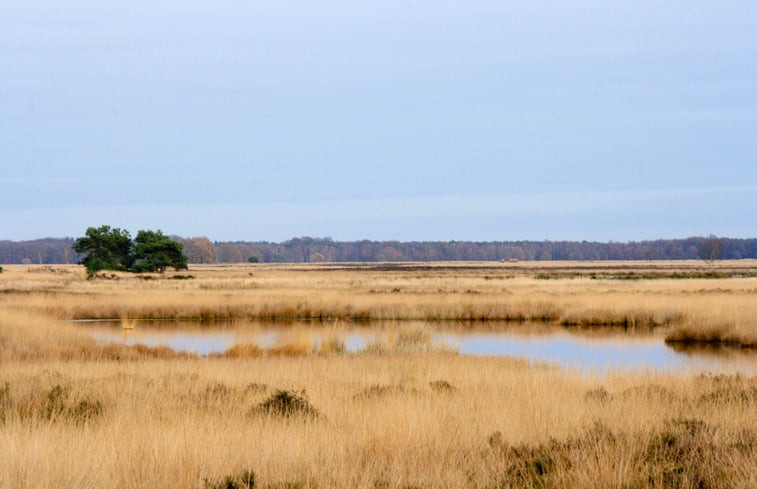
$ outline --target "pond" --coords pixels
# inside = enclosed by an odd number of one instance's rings
[[[194,321],[145,321],[135,321],[135,329],[123,329],[119,321],[76,321],[74,327],[83,328],[97,341],[169,347],[174,350],[206,355],[223,352],[237,344],[254,344],[264,349],[295,345],[301,351],[317,351],[325,344],[338,344],[347,352],[356,353],[367,349],[375,351],[415,352],[453,350],[462,355],[481,355],[523,357],[533,362],[546,362],[583,370],[629,370],[738,372],[750,375],[757,375],[757,352],[737,349],[708,349],[672,348],[664,343],[663,334],[629,333],[611,328],[571,329],[541,324],[458,324],[413,322],[361,323],[340,323],[328,324],[317,322],[274,323],[243,321],[205,323]]]

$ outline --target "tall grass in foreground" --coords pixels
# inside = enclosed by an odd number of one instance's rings
[[[148,360],[140,362],[3,362],[0,375],[0,488],[108,487],[121,488],[219,487],[220,482],[253,472],[256,487],[391,487],[411,487],[746,488],[757,482],[757,418],[757,379],[734,376],[676,376],[639,373],[588,377],[508,359],[483,359],[430,354],[394,356],[262,357],[244,360]]]

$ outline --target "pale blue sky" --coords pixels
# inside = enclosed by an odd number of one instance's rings
[[[757,2],[749,1],[422,1],[200,1],[0,0],[0,240],[81,235],[87,226],[108,224],[133,230],[151,228],[186,236],[204,235],[217,240],[281,240],[303,235],[349,239],[486,240],[549,239],[630,240],[710,234],[757,238]]]

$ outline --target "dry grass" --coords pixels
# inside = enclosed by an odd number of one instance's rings
[[[2,421],[0,428],[0,487],[101,487],[130,488],[203,487],[204,481],[220,481],[248,470],[254,471],[257,487],[279,487],[286,482],[306,487],[691,487],[753,487],[757,476],[757,419],[753,416],[757,401],[757,379],[732,376],[675,376],[640,374],[587,377],[506,359],[485,359],[428,354],[397,356],[261,357],[242,360],[147,360],[140,362],[28,362],[4,364],[0,373]],[[441,379],[456,388],[442,392],[430,386]],[[603,388],[605,396],[586,396]],[[265,383],[271,389],[248,389]]]
[[[725,319],[718,317],[706,318],[698,318],[690,320],[676,327],[671,333],[666,336],[666,342],[670,344],[692,344],[734,347],[753,349],[757,348],[757,334],[753,321],[737,321]]]
[[[144,345],[127,346],[119,344],[100,345],[82,331],[78,331],[48,317],[35,313],[10,310],[4,310],[0,316],[0,363],[15,361],[28,361],[71,360],[104,361],[113,360],[174,359],[189,358],[194,355],[174,351],[164,346],[152,347]]]
[[[242,343],[213,358],[179,354],[165,348],[101,345],[59,320],[76,317],[113,317],[130,326],[139,317],[296,317],[314,315],[327,318],[493,319],[539,317],[566,325],[615,324],[631,330],[663,327],[713,341],[754,342],[757,278],[659,278],[638,280],[594,279],[574,274],[597,273],[590,264],[554,264],[538,269],[524,265],[466,267],[449,264],[411,269],[343,269],[327,267],[194,267],[192,280],[143,280],[121,273],[115,279],[87,281],[75,267],[36,268],[8,266],[0,278],[0,484],[0,489],[23,487],[204,488],[254,487],[351,488],[465,487],[486,488],[757,488],[757,377],[643,373],[581,374],[513,359],[464,357],[435,350],[429,341],[430,329],[421,322],[389,332],[386,343],[372,345],[361,355],[345,355],[337,323],[318,347],[297,334],[268,349]],[[654,268],[655,274],[695,270],[695,264],[675,264],[679,268]],[[603,265],[613,273],[641,272],[627,264]],[[573,277],[545,280],[535,274],[546,273]]]
[[[434,264],[412,268],[381,266],[330,267],[324,266],[193,266],[193,280],[172,281],[157,276],[149,282],[128,274],[115,274],[119,280],[88,280],[74,267],[59,267],[59,273],[28,267],[10,266],[0,278],[0,306],[5,310],[20,310],[62,319],[103,318],[201,319],[336,320],[532,321],[553,322],[567,327],[606,325],[631,329],[679,329],[670,339],[682,338],[715,340],[718,336],[747,345],[757,343],[757,277],[757,261],[745,261],[721,267],[717,276],[730,274],[733,278],[663,278],[627,280],[608,278],[632,273],[636,276],[696,276],[700,269],[696,262],[665,262],[661,264],[549,264],[506,266],[502,264]],[[547,269],[550,276],[571,278],[544,280],[539,278]]]

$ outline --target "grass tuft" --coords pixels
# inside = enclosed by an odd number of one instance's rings
[[[306,395],[304,390],[299,392],[284,390],[278,390],[267,399],[252,409],[251,414],[261,414],[286,418],[295,417],[308,417],[315,418],[320,417],[319,411],[311,405]]]
[[[250,383],[245,386],[245,392],[254,394],[264,392],[268,390],[268,386],[266,384],[260,383],[256,383],[252,382],[254,383]]]
[[[252,358],[261,356],[264,352],[262,348],[255,344],[249,343],[239,343],[241,344],[236,344],[229,348],[219,355],[210,355],[213,356],[220,356],[226,358],[238,359],[241,358]]]
[[[757,349],[757,330],[733,324],[711,324],[690,323],[676,327],[665,339],[666,343],[672,345],[697,345],[735,347],[747,349]]]
[[[588,401],[596,402],[601,403],[605,403],[613,399],[611,395],[604,387],[600,387],[587,391],[584,395],[584,399]]]
[[[440,380],[431,381],[429,384],[430,388],[435,392],[439,394],[450,394],[458,390],[446,380],[440,379]]]
[[[401,385],[374,385],[353,396],[354,399],[359,400],[377,399],[396,396],[409,395],[418,395],[421,393],[417,389],[405,387]]]
[[[252,470],[248,470],[236,475],[230,475],[215,481],[205,481],[205,489],[253,489],[257,486],[255,484],[256,478],[255,474]]]
[[[19,420],[39,419],[64,424],[68,421],[78,424],[86,423],[102,416],[104,409],[104,405],[101,401],[87,398],[77,400],[71,400],[68,390],[59,384],[55,385],[48,392],[35,390],[15,399],[11,396],[10,384],[6,382],[0,390],[0,422],[7,422],[13,414]]]

